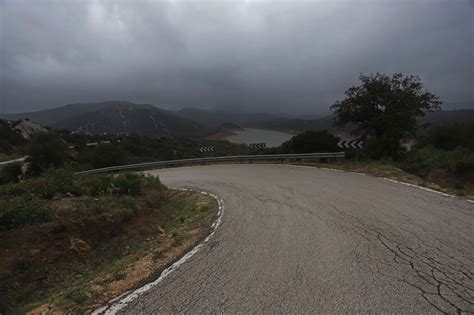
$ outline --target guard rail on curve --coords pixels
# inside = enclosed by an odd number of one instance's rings
[[[274,160],[314,160],[324,158],[345,158],[345,152],[332,152],[330,153],[315,153],[293,154],[283,154],[261,155],[250,155],[228,156],[186,159],[151,162],[135,164],[116,166],[102,168],[78,172],[78,174],[88,174],[119,171],[128,170],[137,170],[150,169],[170,165],[176,165],[211,162],[236,161],[244,162],[243,161]]]

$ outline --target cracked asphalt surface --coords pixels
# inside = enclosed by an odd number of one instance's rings
[[[246,165],[217,165],[175,168],[149,172],[158,175],[166,185],[173,187],[202,189],[216,194],[224,201],[225,208],[222,224],[211,240],[195,255],[156,286],[128,305],[122,312],[127,313],[364,313],[451,313],[474,312],[474,204],[458,198],[452,198],[378,178],[352,173],[298,166],[250,164]]]

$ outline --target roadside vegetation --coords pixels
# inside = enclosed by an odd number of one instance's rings
[[[474,121],[460,123],[428,124],[420,125],[419,121],[427,112],[439,110],[441,105],[438,97],[424,89],[419,77],[399,74],[390,76],[378,74],[360,76],[361,84],[348,89],[344,100],[336,102],[332,107],[336,124],[346,128],[350,127],[353,136],[364,141],[364,149],[344,149],[347,159],[340,161],[320,161],[288,162],[295,164],[329,167],[349,171],[361,172],[376,176],[386,177],[470,198],[474,198]],[[336,145],[341,139],[325,130],[302,132],[278,147],[265,149],[258,152],[265,154],[327,152],[343,151]],[[409,148],[401,145],[406,142],[413,142],[413,146]]]
[[[418,120],[428,112],[439,110],[442,103],[437,96],[425,90],[419,78],[415,76],[404,76],[400,74],[389,76],[377,73],[370,75],[361,74],[360,78],[361,84],[348,89],[344,100],[338,101],[331,107],[334,112],[336,124],[343,126],[352,125],[352,134],[365,142],[365,147],[361,150],[350,150],[346,151],[347,161],[333,165],[337,168],[365,172],[373,175],[389,177],[461,195],[474,196],[474,121],[462,123],[429,125],[420,126]],[[282,152],[315,152],[326,149],[335,148],[338,139],[320,131],[298,135],[278,148]],[[401,144],[410,140],[416,144],[408,149]]]
[[[199,148],[213,146],[212,156],[248,154],[252,152],[246,145],[236,144],[223,140],[193,139],[182,137],[168,137],[154,138],[137,135],[95,135],[75,134],[65,130],[50,130],[38,133],[30,139],[26,140],[16,133],[7,128],[8,124],[0,119],[0,162],[11,160],[24,156],[28,156],[28,172],[23,174],[19,169],[16,174],[12,174],[12,168],[4,170],[9,174],[3,174],[3,165],[0,165],[0,184],[25,178],[39,176],[43,170],[52,167],[59,167],[67,165],[78,171],[120,165],[164,160],[196,158],[210,156],[211,153],[201,153]],[[1,128],[3,124],[5,128]]]
[[[43,171],[41,176],[19,182],[0,185],[0,281],[0,313],[22,313],[34,309],[40,313],[54,312],[77,313],[89,312],[121,293],[135,287],[159,272],[206,235],[215,214],[216,206],[214,199],[196,193],[171,190],[162,185],[157,177],[128,173],[113,175],[76,175],[71,168],[51,168]]]

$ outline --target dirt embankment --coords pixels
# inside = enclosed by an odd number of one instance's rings
[[[47,205],[57,213],[68,211],[77,211],[76,215],[52,222],[32,225],[0,232],[0,313],[23,312],[44,313],[50,311],[64,313],[88,313],[114,297],[137,286],[144,281],[153,277],[192,247],[205,236],[216,212],[217,206],[214,199],[197,193],[164,189],[147,191],[142,197],[72,197],[49,201]]]

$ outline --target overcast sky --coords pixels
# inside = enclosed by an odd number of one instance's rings
[[[350,85],[357,84],[358,74],[374,72],[415,74],[421,77],[427,89],[441,96],[449,110],[451,103],[463,102],[462,107],[474,106],[474,37],[473,32],[474,0],[391,0],[349,1],[335,0],[293,1],[198,0],[192,1],[162,0],[0,0],[0,89],[0,112],[17,112],[44,109],[70,103],[120,99],[153,104],[170,109],[183,107],[230,108],[251,111],[266,111],[282,113],[325,113]]]

